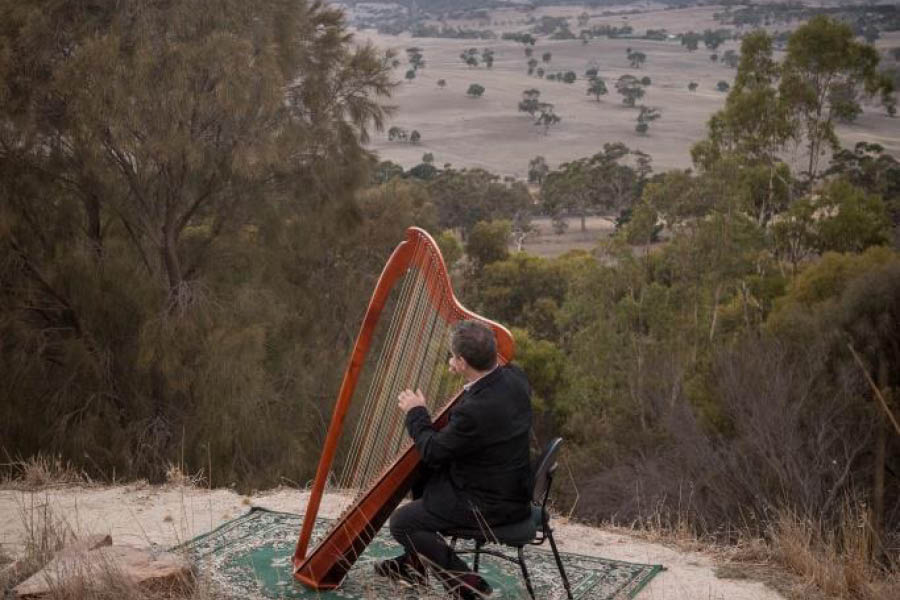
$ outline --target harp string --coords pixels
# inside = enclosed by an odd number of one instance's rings
[[[396,397],[402,389],[422,389],[432,412],[444,398],[443,390],[449,387],[450,380],[445,374],[444,352],[448,346],[451,323],[449,317],[450,299],[440,281],[440,262],[435,253],[423,244],[417,244],[412,265],[403,281],[396,309],[392,315],[373,379],[365,398],[339,485],[351,493],[361,493],[380,475],[411,442],[405,434],[405,417],[396,407]]]

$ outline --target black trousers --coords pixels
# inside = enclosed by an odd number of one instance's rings
[[[438,574],[462,573],[470,571],[466,563],[456,555],[438,532],[454,528],[477,528],[478,524],[474,514],[471,520],[466,522],[453,521],[430,512],[426,510],[421,499],[416,499],[396,509],[390,519],[390,533],[404,548],[407,554],[414,556],[418,554],[426,564],[435,567]]]

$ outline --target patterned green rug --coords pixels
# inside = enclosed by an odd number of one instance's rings
[[[187,553],[206,577],[227,596],[235,598],[295,598],[410,599],[422,597],[417,592],[374,576],[373,562],[400,554],[400,547],[383,528],[351,570],[340,588],[329,592],[313,592],[293,580],[291,560],[302,516],[255,508],[248,513],[186,543],[175,549]],[[568,553],[560,553],[571,584],[574,597],[580,600],[603,600],[633,598],[662,567],[617,561]],[[518,565],[490,556],[482,556],[480,571],[495,589],[490,600],[507,600],[528,598]],[[529,546],[526,550],[526,561],[538,599],[566,598],[552,552]],[[314,540],[328,528],[328,521],[320,518],[316,525]],[[426,598],[445,598],[436,582],[433,592],[424,593]]]

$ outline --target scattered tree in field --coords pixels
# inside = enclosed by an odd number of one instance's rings
[[[701,37],[700,35],[692,31],[690,31],[681,35],[681,44],[686,47],[688,51],[694,51],[698,48]]]
[[[533,88],[523,92],[523,98],[518,105],[518,110],[521,112],[525,112],[532,117],[540,110],[540,91]]]
[[[637,120],[636,131],[641,134],[646,134],[649,128],[650,123],[660,118],[661,115],[658,109],[641,105],[639,114],[636,120]]]
[[[590,67],[592,68],[588,68],[585,72],[585,78],[589,80],[590,80],[597,77],[598,75],[598,68],[594,67]]]
[[[434,158],[433,153],[429,152],[423,154],[422,159],[422,163],[429,164],[433,164],[434,160]]]
[[[532,57],[533,53],[533,48],[529,47],[526,46],[524,49],[524,53],[527,58],[528,58]]]
[[[711,50],[716,50],[728,37],[725,31],[720,30],[716,31],[710,29],[706,29],[703,34],[703,41],[706,47]]]
[[[644,96],[645,90],[638,80],[634,76],[626,74],[621,76],[616,83],[616,91],[623,96],[623,102],[626,106],[635,107],[636,101]]]
[[[698,83],[693,81],[689,82],[688,87],[689,91],[693,92],[694,91],[698,88]]]
[[[538,67],[535,72],[535,75],[540,78],[543,78],[545,74],[545,70],[541,67]]]
[[[389,141],[406,141],[408,138],[408,132],[403,128],[396,126],[392,126],[388,131],[388,137]]]
[[[628,56],[629,64],[634,68],[640,68],[646,61],[646,54],[642,52],[638,51],[629,52]]]
[[[550,169],[543,156],[537,156],[528,163],[528,182],[542,185],[545,178]]]
[[[720,80],[716,85],[716,89],[721,92],[725,92],[729,90],[730,86],[730,84],[724,80]]]
[[[544,52],[541,58],[544,63],[548,63],[551,61],[552,57],[552,53],[550,52]]]
[[[494,60],[494,51],[490,49],[486,48],[481,52],[483,62],[488,69],[492,68]]]
[[[469,48],[460,53],[460,58],[467,66],[472,67],[477,67],[479,64],[479,52],[477,48]]]
[[[596,76],[589,81],[589,83],[586,94],[595,96],[596,100],[600,102],[600,96],[605,95],[609,92],[603,79]]]
[[[476,83],[472,83],[469,87],[466,93],[471,97],[478,98],[482,96],[486,89],[481,85]]]
[[[577,80],[577,76],[574,71],[568,71],[563,74],[561,78],[558,75],[557,79],[569,84],[573,83]]]
[[[439,79],[437,82],[437,86],[442,89],[446,87],[447,83],[445,79]]]
[[[411,82],[416,76],[416,70],[414,69],[408,69],[405,74],[405,78]]]
[[[585,11],[578,15],[577,22],[580,27],[583,27],[587,25],[590,19],[590,15]]]
[[[714,53],[712,54],[710,54],[709,58],[711,62],[718,62],[719,58],[718,54]]]
[[[545,136],[549,131],[550,127],[561,122],[561,117],[555,114],[553,105],[549,103],[541,103],[540,108],[540,112],[534,125],[542,126]]]
[[[528,68],[528,75],[532,75],[533,74],[538,63],[537,59],[531,58],[528,62],[527,64]]]
[[[419,131],[418,130],[414,130],[410,133],[409,137],[409,141],[414,144],[418,144],[421,139],[421,135]]]
[[[413,69],[416,70],[425,66],[425,63],[422,52],[422,49],[418,47],[411,47],[406,49],[406,51],[410,65],[412,65]]]
[[[732,49],[728,49],[730,50],[726,50],[722,57],[722,63],[732,68],[737,68],[740,61],[740,57],[736,51]]]
[[[652,81],[650,77],[648,76],[643,76],[640,81],[641,85],[645,86],[646,87],[651,85]]]

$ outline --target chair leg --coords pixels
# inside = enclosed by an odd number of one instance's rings
[[[555,541],[552,534],[552,530],[548,527],[545,528],[546,535],[549,540],[554,557],[558,568],[569,600],[573,599],[569,581],[564,569]]]
[[[517,547],[518,553],[518,561],[522,571],[523,577],[524,578],[527,590],[531,599],[535,600],[535,596],[534,592],[528,571],[526,565],[524,558],[524,554],[522,545]]]
[[[480,553],[483,543],[477,540],[475,548],[473,568],[474,572],[479,573],[479,563]]]

